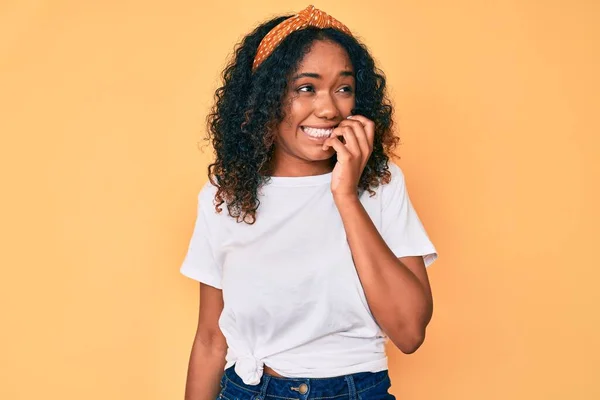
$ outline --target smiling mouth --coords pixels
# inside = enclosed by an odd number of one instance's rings
[[[312,127],[301,126],[301,128],[306,135],[312,138],[317,139],[324,139],[330,137],[331,133],[333,132],[334,128],[326,129],[310,128]]]

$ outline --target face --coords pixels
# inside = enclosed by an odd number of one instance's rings
[[[335,152],[333,148],[323,151],[322,144],[336,126],[350,114],[355,104],[355,85],[354,70],[347,53],[340,45],[329,41],[314,41],[309,53],[301,61],[298,69],[290,79],[284,101],[286,109],[286,119],[279,124],[275,140],[275,148],[273,170],[273,176],[301,176],[323,174],[331,171],[332,166],[330,160]]]

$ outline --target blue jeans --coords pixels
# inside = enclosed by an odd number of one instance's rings
[[[221,383],[221,391],[217,399],[226,400],[345,400],[395,400],[394,396],[388,393],[391,383],[387,370],[375,373],[365,372],[330,378],[280,378],[264,374],[258,385],[246,385],[235,372],[233,366],[225,370]]]

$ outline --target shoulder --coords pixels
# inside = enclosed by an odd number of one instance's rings
[[[201,212],[208,216],[215,214],[215,196],[217,192],[218,188],[215,186],[208,180],[201,188],[198,194],[198,207]]]
[[[211,183],[209,179],[201,188],[198,194],[198,199],[200,203],[204,205],[208,203],[209,204],[213,204],[213,201],[218,189],[218,188]]]
[[[387,164],[388,164],[388,169],[390,172],[391,178],[389,183],[380,185],[382,193],[391,192],[395,192],[399,188],[403,188],[405,185],[405,177],[403,172],[401,168],[395,162],[390,159]]]
[[[396,182],[400,181],[404,182],[404,174],[402,170],[394,161],[390,160],[388,162],[388,167],[391,174],[392,181],[396,181]]]

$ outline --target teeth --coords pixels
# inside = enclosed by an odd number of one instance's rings
[[[304,127],[302,128],[309,136],[316,137],[329,137],[334,129],[319,129],[308,127]]]

